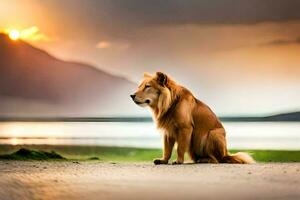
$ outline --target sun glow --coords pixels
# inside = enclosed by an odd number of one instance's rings
[[[2,32],[6,33],[9,37],[10,39],[15,41],[21,39],[21,40],[32,41],[49,41],[49,39],[45,34],[41,33],[38,27],[37,26],[33,26],[31,27],[19,30],[15,28],[8,28],[3,30]],[[1,29],[0,31],[1,33]]]

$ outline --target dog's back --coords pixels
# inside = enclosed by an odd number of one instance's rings
[[[226,140],[226,132],[221,122],[212,110],[203,102],[195,98],[190,91],[182,86],[178,85],[176,89],[177,93],[177,97],[165,115],[159,119],[158,124],[160,127],[166,129],[166,134],[176,133],[176,130],[186,127],[192,126],[193,128],[190,140],[189,149],[190,156],[195,162],[224,163],[222,162],[237,163],[252,163],[254,159],[245,158],[245,155],[240,153],[235,156],[228,155]],[[173,134],[172,137],[180,138]]]

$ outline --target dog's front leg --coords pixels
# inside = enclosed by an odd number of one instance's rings
[[[155,165],[162,164],[168,164],[168,162],[172,154],[173,147],[175,142],[175,139],[170,137],[168,137],[165,133],[164,138],[164,143],[163,154],[163,158],[159,159],[155,159],[154,162]]]
[[[187,150],[190,144],[191,137],[192,133],[192,128],[183,128],[179,130],[177,138],[177,145],[178,143],[177,150],[177,160],[172,163],[173,164],[182,164],[184,161],[184,157],[185,153]]]

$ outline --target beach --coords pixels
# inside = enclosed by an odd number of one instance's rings
[[[2,160],[0,163],[0,196],[2,200],[21,199],[265,199],[300,199],[300,163],[262,163],[249,165],[215,164],[200,164],[166,165],[156,166],[149,162],[133,162],[129,163],[123,162],[81,161],[8,161]]]

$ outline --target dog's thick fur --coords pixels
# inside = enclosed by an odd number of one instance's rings
[[[238,153],[231,155],[227,152],[226,137],[225,139],[226,133],[220,121],[210,108],[205,104],[194,97],[192,93],[187,89],[179,85],[165,74],[157,71],[156,75],[152,76],[147,74],[144,75],[144,79],[135,94],[131,96],[135,103],[141,106],[149,106],[153,113],[153,117],[157,124],[158,128],[163,130],[164,134],[164,139],[163,158],[154,160],[154,164],[167,164],[171,156],[174,144],[177,143],[177,160],[172,163],[175,164],[182,164],[184,161],[184,156],[185,152],[188,152],[192,160],[197,163],[252,163],[256,162],[247,153]]]

